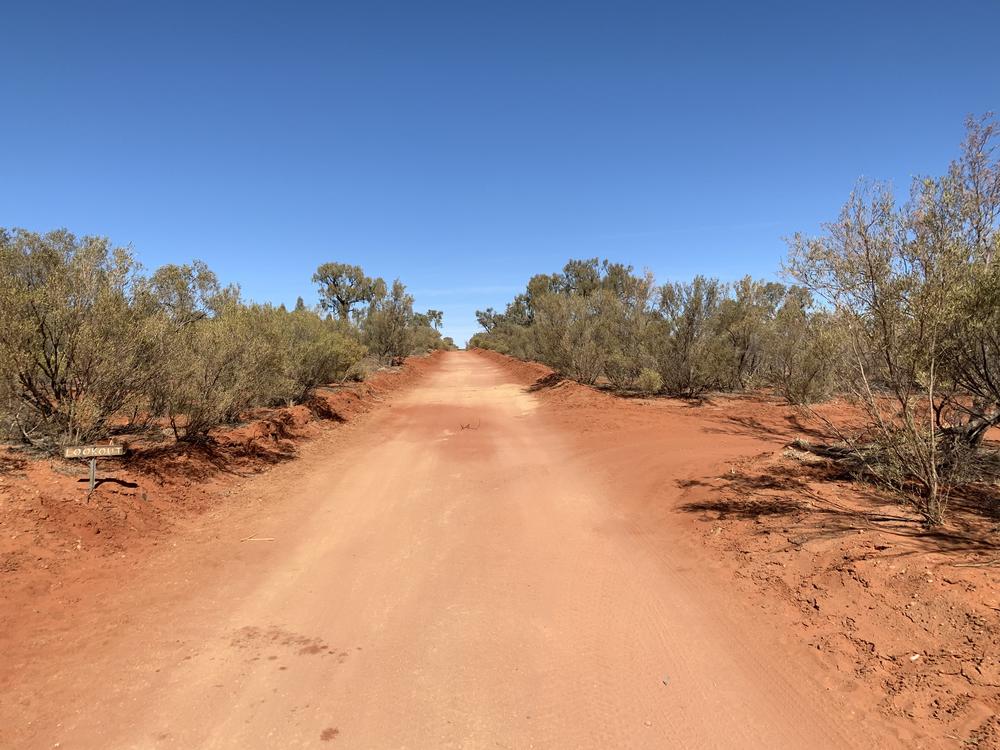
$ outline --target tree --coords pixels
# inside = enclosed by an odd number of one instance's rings
[[[696,276],[691,283],[667,283],[660,288],[656,323],[653,328],[654,340],[651,344],[666,391],[676,395],[695,396],[720,384],[720,360],[724,355],[716,325],[716,317],[726,289],[717,279]]]
[[[938,423],[947,435],[971,449],[978,449],[988,429],[1000,423],[1000,230],[1000,158],[996,157],[997,122],[989,117],[967,120],[967,133],[960,158],[952,164],[947,175],[935,181],[923,180],[917,222],[917,242],[951,250],[960,269],[955,275],[962,281],[951,289],[953,315],[949,324],[943,360],[946,364],[946,374],[957,395],[947,399],[937,416]]]
[[[371,353],[384,362],[411,354],[413,347],[412,330],[411,325],[413,318],[413,297],[406,292],[404,284],[398,279],[393,282],[390,292],[385,292],[384,281],[378,291],[380,292],[370,305],[362,326],[365,341]]]
[[[604,353],[604,374],[613,385],[620,388],[629,388],[635,384],[644,368],[653,367],[654,361],[648,350],[649,331],[652,320],[649,308],[654,287],[654,280],[651,274],[636,275],[632,266],[609,262],[605,260],[602,265],[600,288],[596,295],[595,303],[598,307],[597,321],[599,345]]]
[[[312,280],[319,285],[320,303],[323,309],[335,312],[341,321],[349,321],[352,312],[357,306],[370,303],[374,298],[377,291],[376,285],[378,280],[374,280],[366,276],[360,266],[338,263],[326,263],[319,266]]]
[[[840,365],[844,358],[843,340],[836,318],[827,311],[814,308],[812,296],[807,289],[793,285],[788,289],[784,300],[777,311],[765,345],[768,379],[789,402],[796,404],[808,404],[825,398],[833,392]]]
[[[552,366],[556,371],[588,384],[594,383],[603,371],[604,355],[598,343],[596,321],[598,310],[593,303],[593,299],[580,294],[563,294],[553,293],[539,297],[535,302],[535,318],[531,329],[533,336],[533,348],[540,360]]]
[[[765,340],[772,326],[775,314],[785,294],[785,289],[782,284],[757,280],[746,275],[732,286],[731,295],[722,300],[718,313],[718,326],[720,331],[729,341],[731,352],[728,371],[725,375],[726,385],[732,389],[743,390],[750,386],[761,372],[765,361]]]
[[[986,429],[1000,423],[1000,395],[993,384],[1000,373],[1000,350],[997,346],[998,294],[996,263],[998,244],[997,220],[1000,215],[1000,169],[991,154],[995,128],[991,121],[970,121],[962,155],[943,178],[915,180],[908,204],[898,206],[888,186],[864,183],[851,195],[838,220],[825,226],[825,235],[811,239],[797,234],[790,242],[789,273],[833,306],[845,330],[851,353],[851,388],[869,418],[867,442],[855,442],[855,452],[871,477],[914,497],[929,523],[942,523],[952,489],[965,478],[970,456],[979,448]]]
[[[439,330],[443,323],[443,312],[435,309],[430,309],[425,313],[431,325],[437,330]]]
[[[570,259],[564,267],[558,283],[560,291],[565,294],[575,294],[586,296],[596,291],[601,283],[601,276],[599,262],[599,258],[593,258],[582,260]]]
[[[481,311],[477,310],[475,314],[477,321],[482,328],[488,333],[492,332],[502,320],[502,314],[498,313],[491,307]]]

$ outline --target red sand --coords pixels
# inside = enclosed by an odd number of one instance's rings
[[[101,459],[98,464],[99,485],[88,499],[86,462],[58,459],[31,459],[21,452],[0,446],[0,573],[3,583],[0,599],[0,653],[20,636],[14,624],[21,621],[25,608],[48,613],[54,621],[63,618],[64,589],[77,583],[96,582],[126,574],[152,549],[169,541],[175,534],[196,527],[204,512],[230,507],[244,480],[297,457],[303,441],[318,438],[375,407],[395,390],[409,385],[434,366],[437,355],[408,358],[405,367],[378,371],[366,382],[320,389],[308,406],[255,411],[243,426],[215,429],[210,445],[188,445],[168,440],[160,445],[138,441],[125,459]]]
[[[0,632],[0,747],[291,747],[335,742],[342,747],[514,746],[519,747],[998,747],[1000,602],[997,598],[996,522],[959,507],[947,532],[928,536],[907,510],[837,477],[831,467],[784,447],[813,429],[795,410],[767,398],[715,398],[699,405],[665,399],[625,399],[552,377],[546,368],[485,352],[440,354],[324,398],[347,424],[311,421],[309,409],[277,410],[245,428],[220,434],[217,451],[145,452],[114,472],[137,488],[103,483],[90,504],[83,503],[82,466],[4,458],[15,465],[0,475],[0,574],[4,583]]]
[[[902,718],[946,747],[1000,748],[1000,535],[1000,514],[992,517],[955,501],[947,528],[928,533],[914,512],[870,489],[841,477],[829,463],[786,446],[797,438],[822,442],[823,425],[803,411],[772,398],[717,396],[700,405],[665,398],[625,399],[566,380],[556,386],[538,390],[555,419],[572,435],[582,458],[601,467],[629,501],[628,514],[647,533],[659,525],[682,526],[706,545],[731,575],[736,589],[814,648],[830,671],[872,690],[884,715]],[[705,472],[715,458],[714,445],[684,444],[696,469],[690,477],[677,476],[664,457],[678,431],[684,435],[747,435],[760,441],[756,449]],[[551,380],[551,371],[541,365],[514,360],[492,352],[480,352],[526,383]],[[826,419],[842,424],[858,418],[845,403],[816,406]]]

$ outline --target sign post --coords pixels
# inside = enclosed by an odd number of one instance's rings
[[[97,458],[124,456],[125,452],[125,445],[88,445],[72,446],[64,448],[64,457],[68,459],[77,458],[89,459],[89,488],[88,495],[92,493],[96,486],[96,468]]]

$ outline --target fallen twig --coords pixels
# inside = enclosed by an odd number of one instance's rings
[[[240,540],[241,542],[256,541],[275,541],[275,537],[258,537],[255,535],[251,535]]]
[[[1000,557],[992,560],[982,562],[956,563],[951,564],[952,567],[967,567],[971,568],[994,567],[1000,566]]]

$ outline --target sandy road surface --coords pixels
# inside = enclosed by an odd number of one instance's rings
[[[493,363],[473,353],[449,353],[426,379],[368,417],[349,445],[328,454],[315,450],[265,488],[276,511],[261,514],[251,532],[269,541],[239,543],[234,529],[206,551],[163,558],[79,627],[91,646],[23,669],[48,674],[34,694],[11,691],[0,711],[10,741],[29,747],[96,748],[824,748],[894,746],[895,738],[867,717],[863,698],[825,683],[807,649],[761,620],[747,604],[734,600],[716,571],[697,562],[683,539],[642,533],[616,507],[615,490],[567,447],[571,438],[548,422],[535,397]],[[678,451],[662,457],[688,471],[681,438]]]

